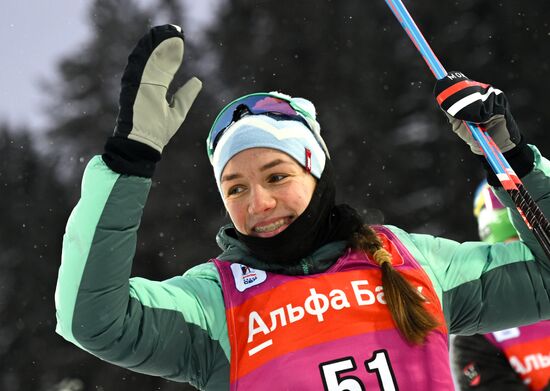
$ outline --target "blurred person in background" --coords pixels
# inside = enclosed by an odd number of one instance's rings
[[[497,390],[501,391],[526,390],[550,390],[550,321],[543,321],[530,325],[512,328],[481,335],[457,336],[453,339],[453,372],[461,390]],[[483,181],[478,187],[474,196],[474,215],[477,219],[480,240],[492,244],[519,240],[518,235],[509,217],[509,211],[498,199],[487,182]]]
[[[204,390],[454,390],[448,355],[448,334],[487,332],[550,318],[550,264],[540,245],[519,219],[517,226],[525,240],[495,245],[482,242],[461,243],[424,234],[412,234],[392,225],[367,226],[353,207],[335,203],[336,187],[329,150],[324,143],[313,102],[278,92],[253,93],[236,99],[219,112],[207,137],[207,152],[214,170],[214,179],[231,222],[220,229],[216,238],[221,254],[208,254],[184,274],[162,281],[130,276],[141,216],[147,199],[155,166],[172,136],[179,129],[202,86],[194,77],[167,99],[167,90],[182,61],[184,42],[180,27],[166,24],[154,28],[140,40],[130,56],[122,78],[119,113],[113,136],[108,138],[103,155],[92,158],[83,176],[81,197],[68,220],[56,292],[57,332],[75,345],[108,362],[139,372],[191,384]],[[473,81],[457,71],[436,83],[436,95],[454,130],[476,155],[482,155],[476,142],[464,130],[462,119],[484,124],[543,210],[550,212],[550,164],[534,146],[528,146],[512,118],[503,92]],[[357,167],[357,181],[367,180],[362,169],[369,166],[367,155],[364,167]],[[511,202],[502,188],[496,190],[504,202]],[[489,181],[498,188],[497,176],[489,174]]]

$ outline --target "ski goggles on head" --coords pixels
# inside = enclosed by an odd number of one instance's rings
[[[301,122],[305,125],[315,134],[308,120],[315,120],[310,113],[300,107],[287,95],[271,92],[273,93],[255,93],[243,96],[231,102],[223,108],[216,118],[210,130],[207,140],[207,152],[211,160],[215,149],[221,137],[230,126],[245,115],[257,115],[266,114],[277,118],[284,119],[296,120]]]

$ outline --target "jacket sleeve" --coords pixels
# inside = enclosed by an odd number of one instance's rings
[[[550,218],[550,161],[542,157],[538,149],[534,146],[530,146],[534,153],[534,170],[522,180],[526,188],[534,200],[545,214],[546,218]],[[511,198],[502,187],[497,188],[493,188],[498,197],[508,209],[512,221],[521,239],[532,251],[538,260],[546,258],[545,254],[531,230],[529,230],[516,208]]]
[[[454,377],[461,391],[471,390],[482,391],[490,391],[494,390],[505,391],[528,391],[529,389],[510,365],[502,351],[492,344],[483,335],[474,335],[472,336],[458,336],[454,338],[452,345],[452,355],[451,359]]]
[[[92,159],[85,170],[80,200],[69,217],[63,242],[62,261],[57,281],[56,298],[57,333],[69,341],[106,361],[140,372],[179,381],[187,381],[200,388],[227,380],[229,375],[228,364],[229,347],[223,300],[217,271],[211,263],[193,269],[184,275],[161,282],[129,277],[136,246],[138,228],[151,183],[150,179],[118,174],[110,170],[99,156]]]
[[[515,209],[510,211],[514,216],[515,225],[522,240],[508,243],[487,244],[482,242],[471,242],[459,243],[454,241],[421,234],[408,234],[397,228],[393,228],[428,274],[441,300],[449,331],[453,334],[469,335],[477,333],[484,333],[536,322],[550,317],[550,263],[538,243],[518,216]],[[546,215],[550,215],[550,163],[542,157],[536,148],[532,147],[535,154],[535,164],[533,170],[521,180]],[[509,197],[500,190],[499,195]],[[508,200],[503,201],[510,207]]]

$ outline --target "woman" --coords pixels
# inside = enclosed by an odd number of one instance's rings
[[[56,295],[58,331],[67,340],[107,361],[143,373],[188,382],[201,389],[345,390],[452,389],[446,334],[485,332],[550,317],[550,302],[545,287],[550,281],[548,262],[534,238],[523,228],[524,241],[509,244],[459,243],[426,235],[409,234],[393,226],[366,227],[352,207],[334,204],[335,190],[328,150],[322,140],[312,102],[278,93],[255,94],[239,98],[223,109],[214,122],[207,143],[215,179],[232,224],[221,229],[217,237],[222,254],[180,276],[160,282],[137,278],[128,280],[136,242],[136,234],[154,168],[165,145],[179,127],[202,85],[193,78],[176,93],[170,106],[164,96],[183,55],[183,36],[179,27],[168,25],[154,28],[136,45],[122,79],[120,110],[114,135],[107,141],[105,155],[92,159],[84,174],[82,196],[68,222]],[[457,116],[488,108],[477,122],[484,122],[542,208],[548,211],[548,162],[524,143],[509,114],[503,94],[452,72],[435,87],[443,110]],[[453,129],[479,154],[479,148],[463,131],[461,120],[450,116]],[[483,92],[484,99],[462,99]]]

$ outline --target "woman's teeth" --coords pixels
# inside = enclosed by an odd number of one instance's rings
[[[255,232],[261,233],[270,232],[275,230],[279,228],[285,224],[285,219],[280,219],[270,224],[262,226],[256,226],[254,229]]]

